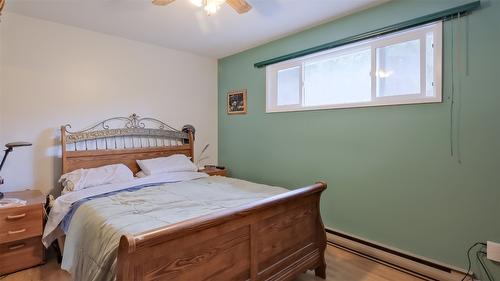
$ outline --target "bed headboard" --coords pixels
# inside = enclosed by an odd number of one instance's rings
[[[176,130],[160,120],[152,118],[142,118],[135,114],[128,117],[117,117],[104,120],[84,130],[78,131],[71,131],[71,125],[61,126],[62,166],[63,174],[82,168],[93,168],[105,165],[123,163],[135,173],[140,170],[135,160],[146,159],[167,156],[175,154],[184,154],[193,160],[194,138],[194,127],[190,125],[184,126],[182,130]]]

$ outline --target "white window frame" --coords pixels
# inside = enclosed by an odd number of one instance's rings
[[[278,112],[349,108],[394,105],[432,103],[442,102],[442,21],[437,22],[378,37],[320,52],[303,57],[267,66],[266,69],[266,113]],[[304,64],[337,56],[344,54],[367,49],[371,49],[371,90],[372,100],[367,102],[360,102],[337,104],[328,104],[316,106],[309,106],[303,105],[305,89],[304,91]],[[382,48],[386,46],[414,40],[420,39],[420,72],[421,92],[412,94],[381,97],[377,97],[377,58],[376,53],[378,48]],[[299,67],[301,72],[300,87],[300,104],[277,106],[277,79],[279,71],[288,69],[293,67]],[[426,35],[429,31],[434,33],[433,55],[434,57],[434,87],[435,95],[431,97],[426,96]]]

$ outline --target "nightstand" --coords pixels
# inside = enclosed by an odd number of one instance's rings
[[[205,167],[204,169],[200,169],[199,172],[207,173],[208,175],[213,176],[227,176],[227,169],[219,169],[215,167]]]
[[[18,207],[0,208],[0,275],[2,275],[41,264],[44,262],[44,248],[41,240],[43,227],[45,196],[39,191],[31,190],[5,193],[5,198],[16,198],[27,201],[26,205]]]

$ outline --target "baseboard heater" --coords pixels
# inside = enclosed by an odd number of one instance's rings
[[[465,270],[451,266],[393,248],[340,231],[326,228],[329,243],[354,253],[394,268],[425,280],[434,281],[461,281],[467,272]],[[468,277],[464,280],[473,281],[473,278]]]

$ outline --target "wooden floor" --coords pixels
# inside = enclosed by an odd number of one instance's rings
[[[422,279],[417,278],[397,270],[333,246],[328,245],[326,256],[327,266],[327,281],[421,281]],[[1,281],[70,281],[71,279],[68,273],[60,269],[58,264],[54,255],[49,253],[48,261],[45,265],[25,270],[6,276],[0,278]],[[324,280],[314,276],[313,272],[309,272],[296,279],[296,281],[303,281]]]

